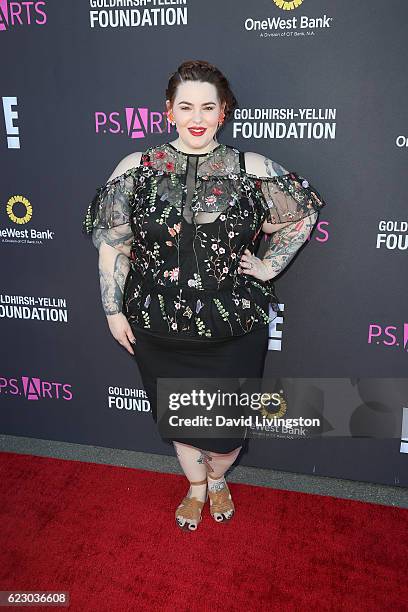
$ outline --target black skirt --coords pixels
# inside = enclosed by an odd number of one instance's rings
[[[240,446],[246,447],[248,436],[248,426],[220,427],[205,427],[206,437],[189,437],[185,429],[175,428],[175,433],[163,435],[160,425],[164,422],[162,404],[158,411],[158,388],[160,400],[163,387],[157,385],[157,378],[178,379],[206,379],[205,389],[213,391],[217,388],[223,390],[235,389],[243,392],[247,384],[247,391],[256,391],[254,384],[262,379],[265,360],[268,349],[268,324],[261,328],[243,335],[225,339],[206,341],[161,337],[137,327],[132,328],[137,342],[133,345],[134,355],[151,408],[153,419],[157,423],[159,415],[159,433],[163,440],[170,443],[174,440],[216,453],[228,453]],[[226,418],[240,416],[244,417],[249,412],[241,406],[242,401],[225,407],[224,402],[216,405],[211,412],[211,417],[220,414]],[[188,414],[188,408],[177,410],[179,416]],[[210,412],[202,411],[203,416],[210,416]],[[228,437],[223,437],[224,431],[228,431]],[[196,433],[198,428],[193,428]],[[241,379],[253,379],[247,381]]]

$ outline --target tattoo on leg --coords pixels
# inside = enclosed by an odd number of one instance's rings
[[[226,487],[226,483],[224,478],[222,481],[212,483],[210,479],[210,489],[213,491],[217,491],[217,492],[225,488]]]
[[[213,460],[210,454],[205,452],[206,451],[201,450],[200,456],[198,457],[197,462],[204,465],[206,467],[207,471],[213,471],[212,467],[209,463]]]

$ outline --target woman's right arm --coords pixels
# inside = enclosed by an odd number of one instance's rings
[[[129,256],[133,235],[132,231],[125,224],[109,230],[101,229],[95,229],[92,234],[92,239],[94,246],[98,249],[99,255],[98,263],[102,304],[106,316],[111,316],[122,312],[123,296],[124,285],[130,268]]]
[[[92,242],[99,252],[98,263],[102,304],[111,333],[119,343],[127,349],[129,353],[134,354],[131,344],[135,342],[134,335],[127,319],[122,311],[124,287],[130,268],[129,258],[133,239],[133,234],[129,221],[129,194],[132,184],[132,176],[125,180],[123,185],[120,178],[126,171],[139,165],[141,153],[133,153],[122,160],[107,181],[107,185],[111,184],[112,190],[103,203],[105,207],[99,214],[104,222],[98,224],[106,227],[99,227],[97,222],[92,231]]]

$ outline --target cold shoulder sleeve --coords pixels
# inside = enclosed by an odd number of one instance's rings
[[[94,230],[103,229],[110,230],[116,228],[118,232],[124,229],[122,226],[130,227],[130,218],[138,182],[139,174],[137,167],[136,169],[131,169],[109,181],[105,184],[97,188],[96,192],[87,209],[85,217],[82,224],[83,232],[87,235],[92,235]]]
[[[82,225],[83,232],[92,238],[92,242],[99,252],[99,257],[98,261],[102,303],[106,315],[113,315],[122,312],[124,287],[130,268],[131,249],[134,238],[131,225],[131,218],[135,200],[139,176],[139,168],[132,168],[97,188],[96,192],[87,209]]]
[[[258,192],[261,196],[262,204],[265,211],[265,220],[270,224],[278,226],[278,230],[270,234],[269,247],[263,259],[269,266],[273,273],[273,279],[284,270],[309,237],[318,219],[320,210],[327,204],[319,193],[312,185],[309,180],[295,172],[284,171],[280,174],[272,177],[260,178],[256,181]]]
[[[308,179],[301,176],[295,172],[291,171],[283,174],[272,177],[256,178],[256,186],[261,197],[266,214],[265,220],[272,224],[279,224],[289,222],[295,222],[320,211],[326,204],[319,192],[312,186]]]

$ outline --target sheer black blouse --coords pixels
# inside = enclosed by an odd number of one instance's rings
[[[244,154],[235,147],[221,144],[207,154],[189,154],[176,149],[170,142],[147,148],[142,155],[139,166],[130,169],[98,188],[83,221],[83,230],[88,236],[98,229],[114,232],[116,243],[131,230],[133,237],[130,253],[130,269],[125,283],[122,309],[136,335],[138,327],[159,336],[200,339],[208,341],[241,335],[269,324],[276,315],[279,303],[272,280],[262,281],[238,271],[239,260],[246,247],[255,255],[264,234],[261,229],[265,220],[276,225],[290,221],[294,225],[306,216],[314,215],[314,221],[325,202],[309,181],[295,172],[285,172],[272,177],[258,177],[246,171]]]

